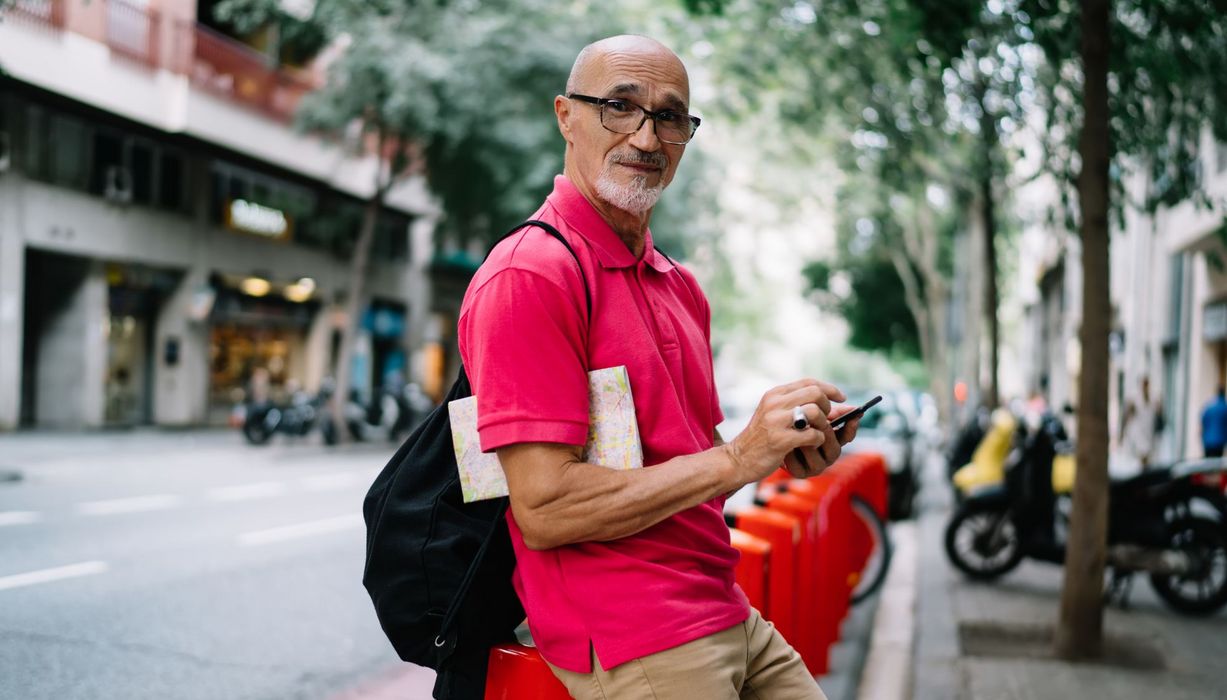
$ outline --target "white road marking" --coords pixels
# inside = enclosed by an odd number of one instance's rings
[[[212,500],[226,502],[251,500],[278,496],[285,492],[286,488],[285,484],[281,482],[260,482],[229,487],[214,488],[208,492],[208,498]]]
[[[65,579],[98,574],[104,572],[109,568],[106,562],[99,561],[89,561],[65,566],[0,577],[0,590],[4,590]]]
[[[255,546],[273,543],[315,535],[336,532],[362,526],[364,520],[360,514],[351,514],[332,518],[293,525],[246,533],[239,536],[239,545],[244,546]]]
[[[79,513],[86,515],[103,515],[160,510],[172,508],[181,504],[183,498],[172,493],[83,503],[78,506]]]
[[[0,526],[27,524],[35,522],[41,519],[41,515],[37,512],[19,511],[9,511],[7,512],[0,512]]]
[[[301,481],[302,487],[308,491],[326,491],[345,488],[358,483],[360,475],[353,473],[333,473],[331,474],[321,474],[305,477]]]

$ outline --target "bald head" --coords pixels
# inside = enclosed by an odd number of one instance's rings
[[[619,35],[599,40],[584,47],[576,57],[566,85],[566,93],[583,92],[592,81],[594,74],[599,76],[605,69],[605,64],[611,59],[648,59],[678,71],[687,89],[684,99],[688,100],[688,77],[686,70],[679,57],[670,49],[654,39],[639,35]]]

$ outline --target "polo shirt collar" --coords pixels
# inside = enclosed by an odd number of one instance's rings
[[[639,261],[596,209],[564,175],[556,175],[554,182],[554,189],[547,200],[571,228],[575,230],[589,242],[603,268],[623,268],[635,266]],[[645,245],[643,257],[647,264],[659,272],[666,273],[673,269],[673,264],[656,250],[649,229],[645,234]]]

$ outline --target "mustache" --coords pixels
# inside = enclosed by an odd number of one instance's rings
[[[640,151],[634,148],[634,150],[623,152],[616,152],[609,157],[609,164],[615,164],[628,163],[653,166],[663,170],[667,169],[670,163],[669,158],[662,153],[658,152],[653,153]]]

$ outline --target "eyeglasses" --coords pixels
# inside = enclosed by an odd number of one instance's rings
[[[649,117],[653,120],[656,136],[663,142],[676,145],[684,145],[692,139],[701,122],[700,118],[692,115],[667,109],[653,112],[626,100],[617,98],[600,98],[572,93],[566,97],[599,106],[601,123],[608,130],[615,133],[626,134],[637,133]]]

